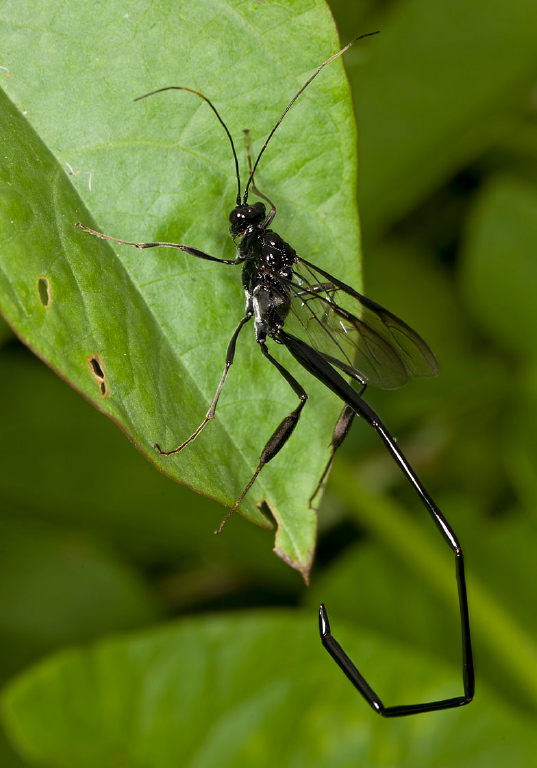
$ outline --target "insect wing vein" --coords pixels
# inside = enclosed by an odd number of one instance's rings
[[[285,326],[292,331],[292,325],[298,323],[306,334],[309,343],[329,362],[361,382],[365,379],[371,384],[386,389],[402,387],[408,380],[409,375],[416,377],[432,376],[438,374],[438,365],[433,353],[421,337],[405,323],[380,305],[357,292],[349,286],[323,270],[300,258],[295,268],[295,276],[290,286],[290,293],[293,298],[291,307],[292,311]]]

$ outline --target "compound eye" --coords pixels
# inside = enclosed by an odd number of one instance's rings
[[[229,220],[231,224],[235,226],[240,223],[244,222],[245,218],[244,211],[243,209],[236,208],[230,212],[229,216]]]

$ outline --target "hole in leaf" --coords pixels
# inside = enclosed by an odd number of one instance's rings
[[[51,296],[50,285],[46,277],[40,277],[38,280],[38,290],[39,298],[43,306],[46,307],[50,306],[51,302]]]
[[[99,387],[102,397],[107,397],[109,393],[106,377],[106,373],[100,356],[96,354],[88,358],[88,363],[91,374],[97,383]]]

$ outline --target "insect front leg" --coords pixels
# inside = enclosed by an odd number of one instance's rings
[[[289,439],[299,420],[302,410],[309,396],[297,380],[274,358],[270,354],[264,341],[260,341],[259,345],[263,354],[277,369],[298,396],[300,401],[297,407],[284,418],[267,442],[260,456],[258,465],[253,475],[215,533],[219,534],[231,516],[237,509],[257,478],[264,466],[279,453]]]
[[[242,259],[226,260],[215,257],[200,250],[186,245],[164,242],[140,243],[122,240],[96,231],[86,226],[79,222],[74,225],[80,228],[84,231],[98,238],[124,245],[128,245],[140,249],[144,249],[158,247],[168,247],[178,249],[188,254],[202,259],[225,264],[234,265],[242,263]]]
[[[228,345],[224,370],[209,409],[203,421],[189,438],[176,448],[169,451],[163,451],[157,443],[154,447],[160,455],[169,456],[180,452],[198,437],[210,420],[214,418],[219,398],[227,377],[230,368],[234,360],[237,339],[242,328],[252,317],[252,313],[248,312],[242,319],[233,334]]]

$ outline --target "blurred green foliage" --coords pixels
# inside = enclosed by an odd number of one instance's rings
[[[531,1],[396,0],[350,4],[333,0],[332,7],[343,41],[377,28],[383,33],[345,56],[359,122],[359,195],[364,244],[366,293],[415,326],[435,350],[443,370],[437,380],[416,382],[397,392],[367,392],[464,543],[467,560],[478,675],[477,701],[461,710],[386,722],[374,716],[327,657],[316,638],[315,612],[320,599],[327,602],[336,634],[388,704],[460,693],[459,642],[452,561],[372,431],[357,423],[334,468],[321,514],[318,558],[309,593],[296,574],[270,552],[272,534],[235,519],[218,539],[211,535],[223,508],[165,479],[132,448],[122,434],[0,328],[0,430],[0,637],[4,719],[18,754],[0,743],[1,766],[216,766],[235,765],[334,766],[533,766],[537,739],[533,724],[537,710],[537,619],[534,612],[537,488],[537,375],[535,335],[537,240],[537,119],[535,106],[537,5]],[[28,664],[72,642],[90,642],[32,667]],[[51,57],[49,77],[61,78],[63,64]],[[84,31],[88,66],[99,66],[91,57],[91,31]],[[190,613],[204,614],[162,627],[154,624]],[[266,605],[266,610],[241,615],[230,611]],[[273,98],[267,62],[266,99]],[[263,3],[236,2],[238,10]],[[239,58],[243,29],[235,37]]]

